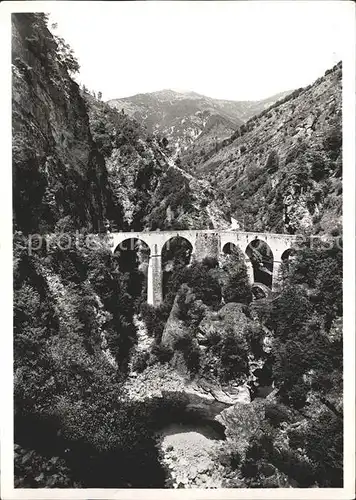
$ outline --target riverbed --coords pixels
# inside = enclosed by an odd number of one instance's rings
[[[166,469],[171,483],[171,487],[176,488],[218,488],[222,487],[222,479],[221,472],[214,456],[223,442],[223,435],[207,424],[202,424],[198,426],[189,424],[179,424],[175,423],[164,428],[161,432],[161,448],[163,456],[162,464]]]

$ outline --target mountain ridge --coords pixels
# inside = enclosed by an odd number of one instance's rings
[[[166,138],[174,155],[187,151],[200,135],[206,132],[205,128],[212,117],[219,121],[220,127],[210,133],[217,140],[222,140],[230,136],[237,127],[241,125],[249,118],[265,108],[283,96],[287,95],[289,91],[279,93],[261,101],[236,101],[224,99],[215,99],[193,91],[179,92],[169,88],[149,93],[140,93],[132,96],[106,101],[110,106],[124,112],[146,126],[149,132],[156,133]]]

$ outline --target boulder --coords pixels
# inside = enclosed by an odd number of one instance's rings
[[[218,415],[214,419],[225,427],[225,432],[227,439],[234,442],[238,446],[239,452],[243,454],[248,444],[250,438],[261,426],[261,424],[265,417],[264,402],[255,400],[251,404],[238,403],[224,410]]]
[[[198,339],[202,339],[202,336],[206,337],[216,332],[220,334],[225,331],[232,330],[238,339],[244,340],[245,336],[245,330],[250,320],[244,313],[246,305],[231,302],[225,305],[217,312],[207,311],[204,317],[198,326],[199,332]]]

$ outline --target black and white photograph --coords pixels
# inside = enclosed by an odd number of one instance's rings
[[[1,246],[10,259],[1,257],[7,322],[3,325],[6,392],[2,430],[2,495],[4,499],[81,498],[114,498],[161,498],[188,493],[182,498],[303,498],[353,499],[355,455],[354,412],[354,281],[355,114],[354,3],[346,1],[196,1],[54,2],[5,2],[1,7],[1,23],[8,32],[8,107],[9,165],[4,159],[2,194],[4,230]]]

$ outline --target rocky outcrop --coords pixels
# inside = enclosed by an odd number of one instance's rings
[[[208,311],[202,320],[199,325],[199,329],[201,341],[204,342],[203,338],[215,332],[220,332],[224,330],[232,330],[239,340],[244,340],[244,332],[249,320],[245,314],[246,307],[242,304],[230,302],[226,304],[218,311]]]
[[[147,368],[142,374],[133,373],[125,385],[128,399],[136,401],[142,401],[146,399],[158,398],[177,399],[187,410],[199,415],[205,419],[213,419],[223,410],[237,403],[245,404],[251,402],[249,391],[246,385],[238,386],[233,384],[222,386],[218,384],[209,383],[203,379],[191,380],[187,374],[178,373],[176,370],[168,365],[155,365]]]
[[[160,448],[162,452],[162,464],[166,468],[168,477],[167,487],[180,488],[215,488],[222,487],[224,469],[214,458],[221,441],[210,439],[197,429],[186,426],[173,425],[165,429],[162,436],[160,444]]]
[[[264,418],[264,402],[256,400],[249,404],[246,404],[239,402],[232,406],[222,411],[215,419],[224,426],[227,439],[230,439],[239,443],[240,452],[242,452],[247,446],[250,436],[254,434],[259,429]]]
[[[167,365],[153,365],[140,374],[134,374],[126,384],[126,397],[133,401],[141,401],[153,398],[162,398],[162,401],[176,401],[185,412],[189,421],[195,420],[193,424],[178,422],[173,422],[159,432],[159,448],[161,452],[161,462],[167,472],[167,487],[180,488],[218,488],[224,486],[234,474],[220,462],[220,455],[238,451],[243,458],[251,436],[259,429],[264,418],[264,404],[260,401],[251,401],[248,388],[244,385],[240,386],[232,384],[225,386],[210,383],[201,379],[192,380]],[[224,429],[224,438],[219,434],[212,435],[211,431],[219,425],[219,429]],[[209,426],[210,430],[205,431],[203,426]],[[245,485],[241,481],[240,488]]]
[[[162,346],[173,349],[177,340],[183,336],[186,329],[184,322],[179,318],[179,307],[177,297],[176,297],[173,304],[169,317],[166,324],[162,335],[161,342]]]
[[[246,306],[236,303],[228,303],[222,307],[219,311],[211,311],[205,306],[206,311],[203,318],[199,324],[197,330],[196,338],[201,346],[205,344],[207,337],[215,332],[220,332],[230,329],[242,340],[244,340],[243,334],[249,320],[244,313]],[[179,306],[176,298],[173,305],[163,333],[161,342],[164,347],[174,348],[175,342],[184,335],[187,327],[184,322],[179,318]],[[201,301],[195,301],[196,304],[204,307]]]

